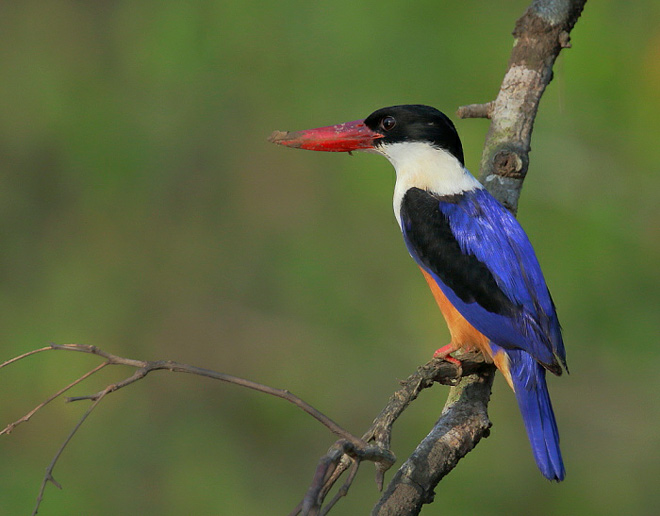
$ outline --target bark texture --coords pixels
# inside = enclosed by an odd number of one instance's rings
[[[533,2],[516,24],[513,34],[515,42],[505,75],[496,99],[490,104],[489,113],[491,124],[487,136],[480,166],[480,180],[496,198],[515,214],[523,181],[528,171],[531,135],[541,97],[552,78],[554,63],[562,48],[569,47],[569,35],[581,12],[586,0],[538,0]]]

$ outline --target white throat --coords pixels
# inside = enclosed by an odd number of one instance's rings
[[[401,142],[403,143],[385,144],[378,147],[377,151],[388,159],[395,168],[397,178],[394,192],[393,203],[394,211],[397,221],[401,227],[400,209],[403,197],[410,188],[419,188],[442,196],[458,194],[483,187],[451,153],[427,143],[421,142]]]

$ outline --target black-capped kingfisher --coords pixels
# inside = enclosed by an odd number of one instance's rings
[[[288,147],[322,151],[347,152],[361,150],[382,154],[392,163],[396,172],[393,206],[408,251],[421,270],[447,323],[452,341],[435,352],[434,356],[457,362],[449,354],[461,348],[480,350],[500,370],[515,393],[537,465],[546,478],[557,481],[564,480],[565,471],[560,450],[558,430],[546,384],[546,370],[559,375],[566,366],[564,345],[554,305],[532,245],[519,223],[508,210],[499,203],[465,167],[462,145],[454,125],[446,115],[432,107],[421,105],[400,105],[377,110],[363,120],[298,132],[274,132],[269,140]]]

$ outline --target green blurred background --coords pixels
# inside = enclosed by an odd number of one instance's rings
[[[491,100],[496,95],[512,45],[511,29],[529,1],[381,2],[130,1],[20,1],[0,4],[0,183],[2,360],[51,342],[95,344],[112,353],[143,359],[167,358],[215,369],[293,391],[359,435],[403,379],[449,339],[447,330],[421,275],[406,253],[390,206],[395,173],[382,158],[288,151],[265,142],[272,129],[296,130],[362,118],[379,107],[400,103],[428,103],[452,115],[459,105]],[[438,486],[436,501],[422,514],[541,515],[658,514],[660,382],[657,372],[660,292],[659,128],[660,108],[660,4],[655,0],[630,2],[590,1],[572,34],[573,49],[562,52],[535,124],[530,170],[518,213],[537,250],[564,326],[571,375],[550,381],[568,473],[565,483],[550,485],[536,470],[513,396],[498,377],[491,404],[492,434]],[[198,377],[158,373],[105,399],[63,454],[54,474],[65,490],[48,487],[40,515],[286,514],[302,498],[318,459],[335,439],[325,428],[281,400]],[[44,469],[87,405],[56,402],[0,441],[0,515],[30,514]],[[60,352],[35,356],[0,372],[2,427],[99,362],[91,356]],[[448,389],[427,390],[395,427],[393,446],[400,465],[438,417]],[[332,514],[367,514],[377,498],[372,465],[364,465],[349,495]],[[477,170],[487,121],[457,121],[470,169]],[[132,372],[113,367],[74,391],[86,395]]]

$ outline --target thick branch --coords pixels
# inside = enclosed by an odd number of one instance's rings
[[[480,181],[509,209],[515,214],[523,181],[528,171],[531,136],[534,122],[542,94],[552,78],[554,63],[562,48],[570,47],[570,33],[581,13],[586,0],[535,0],[518,21],[513,32],[515,40],[507,70],[496,99],[488,104],[491,123],[487,136],[481,162]],[[460,108],[459,116],[463,115],[466,108]]]
[[[495,372],[493,367],[480,374],[476,374],[463,378],[459,384],[453,388],[440,418],[434,427],[396,474],[372,514],[380,516],[405,516],[418,514],[423,504],[432,502],[434,495],[433,489],[442,478],[455,467],[459,460],[475,447],[481,438],[488,436],[491,424],[487,414],[487,405]]]

